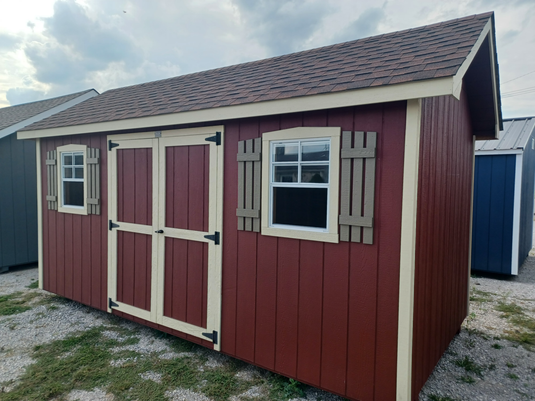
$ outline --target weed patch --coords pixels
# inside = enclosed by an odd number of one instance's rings
[[[33,289],[37,289],[39,286],[39,281],[37,280],[35,281],[34,281],[25,288]]]
[[[484,291],[475,289],[476,288],[472,288],[470,296],[470,301],[473,302],[480,302],[478,303],[488,302],[493,300],[493,294],[489,292]]]
[[[510,323],[516,327],[516,329],[508,331],[506,338],[511,341],[520,343],[529,348],[531,346],[535,345],[535,319],[527,315],[522,307],[514,303],[499,302],[496,308],[497,311],[502,312],[504,318],[508,319]]]
[[[460,377],[460,381],[468,384],[472,384],[476,382],[476,381],[472,376],[468,375],[465,375]]]
[[[33,308],[30,305],[31,301],[36,297],[40,295],[36,293],[28,293],[16,292],[11,294],[7,295],[0,296],[0,316],[7,316],[22,313]]]
[[[473,373],[481,377],[483,372],[483,367],[472,360],[469,356],[466,356],[462,359],[458,359],[453,362],[458,366],[464,368],[466,372]]]

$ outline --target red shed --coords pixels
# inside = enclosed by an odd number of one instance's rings
[[[38,170],[40,283],[45,290],[173,334],[300,381],[355,400],[414,400],[467,314],[474,139],[494,138],[501,127],[493,14],[489,13],[273,58],[108,91],[19,132],[20,139],[36,139]]]

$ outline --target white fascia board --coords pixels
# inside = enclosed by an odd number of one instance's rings
[[[510,150],[485,150],[475,151],[475,155],[478,156],[490,156],[505,155],[509,155],[522,154],[524,150],[520,149],[512,149]]]
[[[513,211],[513,230],[512,249],[511,272],[512,275],[518,275],[518,266],[520,238],[520,229],[521,207],[522,176],[523,172],[522,166],[523,164],[523,154],[516,155],[515,176],[514,198]]]
[[[98,93],[94,90],[92,90],[80,96],[70,100],[64,103],[38,114],[30,118],[8,127],[0,131],[0,139],[8,135],[12,134],[25,127],[33,123],[41,120],[71,107],[88,99],[98,95]],[[18,135],[18,139],[21,139]]]
[[[105,122],[22,132],[18,133],[18,139],[29,139],[60,136],[157,127],[217,121],[319,110],[406,100],[448,95],[452,95],[453,83],[453,77],[440,78],[427,80],[331,93],[276,100],[200,110],[182,112],[178,113]]]

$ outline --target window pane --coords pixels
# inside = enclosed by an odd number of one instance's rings
[[[64,197],[64,206],[84,206],[84,199],[83,182],[64,182],[63,184],[64,193],[63,191]]]
[[[320,228],[327,228],[327,188],[297,188],[277,187],[273,189],[273,224],[280,224]]]
[[[63,168],[64,174],[64,178],[73,178],[72,175],[72,168],[70,167],[65,167]]]
[[[78,178],[83,179],[84,177],[83,171],[83,167],[76,167],[75,169],[74,167],[75,173],[75,178]]]
[[[328,142],[316,143],[312,143],[308,144],[304,143],[302,145],[302,161],[329,161],[329,153],[330,145]]]
[[[274,160],[275,162],[288,161],[298,161],[298,152],[299,146],[295,143],[289,143],[287,144],[281,144],[275,145]]]
[[[63,154],[63,165],[67,166],[72,165],[72,154]]]
[[[298,165],[280,165],[278,166],[274,166],[274,175],[273,182],[298,182]]]
[[[329,165],[301,165],[301,182],[306,183],[328,183],[329,175]]]
[[[83,155],[81,154],[76,154],[74,155],[74,159],[75,165],[81,166],[82,164],[83,166]]]

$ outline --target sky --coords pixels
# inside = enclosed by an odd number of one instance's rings
[[[101,93],[110,89],[241,63],[424,25],[489,11],[495,12],[498,57],[502,98],[502,113],[504,118],[535,116],[535,0],[425,0],[317,0],[41,0],[0,0],[0,108],[58,96],[93,88]]]

